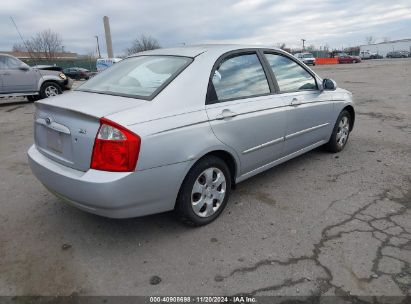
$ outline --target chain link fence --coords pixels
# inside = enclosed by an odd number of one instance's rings
[[[63,68],[63,69],[73,67],[77,67],[84,68],[93,72],[96,72],[96,60],[98,59],[94,58],[91,57],[89,58],[60,59],[54,59],[50,60],[44,59],[22,59],[25,63],[31,66],[40,65],[46,65],[57,66]]]

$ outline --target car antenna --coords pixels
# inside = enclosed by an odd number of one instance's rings
[[[23,43],[30,57],[30,59],[32,59],[37,66],[37,62],[35,62],[35,61],[26,42],[23,38],[14,20],[12,16],[10,16],[10,18],[15,28]]]
[[[35,64],[37,67],[38,65],[37,60],[35,60],[31,53],[31,52],[26,42],[23,38],[23,37],[18,28],[17,25],[14,20],[12,16],[10,16],[10,18],[15,27],[17,32],[21,39],[23,43],[26,48],[30,58]],[[43,74],[39,71],[41,77],[43,82],[44,82]]]

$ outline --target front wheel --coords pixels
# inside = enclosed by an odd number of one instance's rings
[[[327,150],[333,153],[339,152],[343,150],[348,140],[351,129],[351,115],[347,110],[343,110],[340,114],[335,124],[333,131],[329,141],[325,146]]]
[[[62,94],[62,90],[60,86],[57,84],[53,82],[46,82],[41,86],[40,93],[41,98],[46,98],[59,95],[60,94]]]
[[[192,226],[200,226],[208,224],[217,218],[225,208],[231,192],[231,175],[227,165],[222,159],[214,156],[206,156],[197,162],[191,169],[185,178],[179,192],[176,204],[175,211],[179,218],[185,223]]]

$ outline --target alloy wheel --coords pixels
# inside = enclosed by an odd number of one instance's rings
[[[213,215],[219,209],[223,202],[226,194],[226,186],[227,188],[226,178],[223,172],[219,169],[215,167],[211,167],[203,171],[197,178],[193,186],[191,197],[191,202],[194,213],[200,217],[208,217]]]
[[[350,125],[348,117],[344,116],[343,116],[340,121],[339,123],[337,132],[336,137],[337,144],[339,147],[343,147],[346,143],[349,135],[349,131]]]
[[[47,97],[55,96],[59,95],[58,89],[54,86],[51,85],[46,87],[44,92]]]

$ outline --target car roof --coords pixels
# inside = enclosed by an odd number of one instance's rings
[[[270,49],[278,50],[277,48],[265,46],[257,45],[251,45],[229,44],[202,44],[200,45],[194,45],[178,47],[170,48],[163,48],[142,52],[132,55],[129,57],[144,55],[171,55],[178,56],[195,57],[203,53],[208,52],[219,53],[217,52],[223,53],[236,50],[243,49],[255,48]]]
[[[18,58],[14,56],[9,54],[4,53],[0,53],[0,56],[5,56],[7,57]]]

